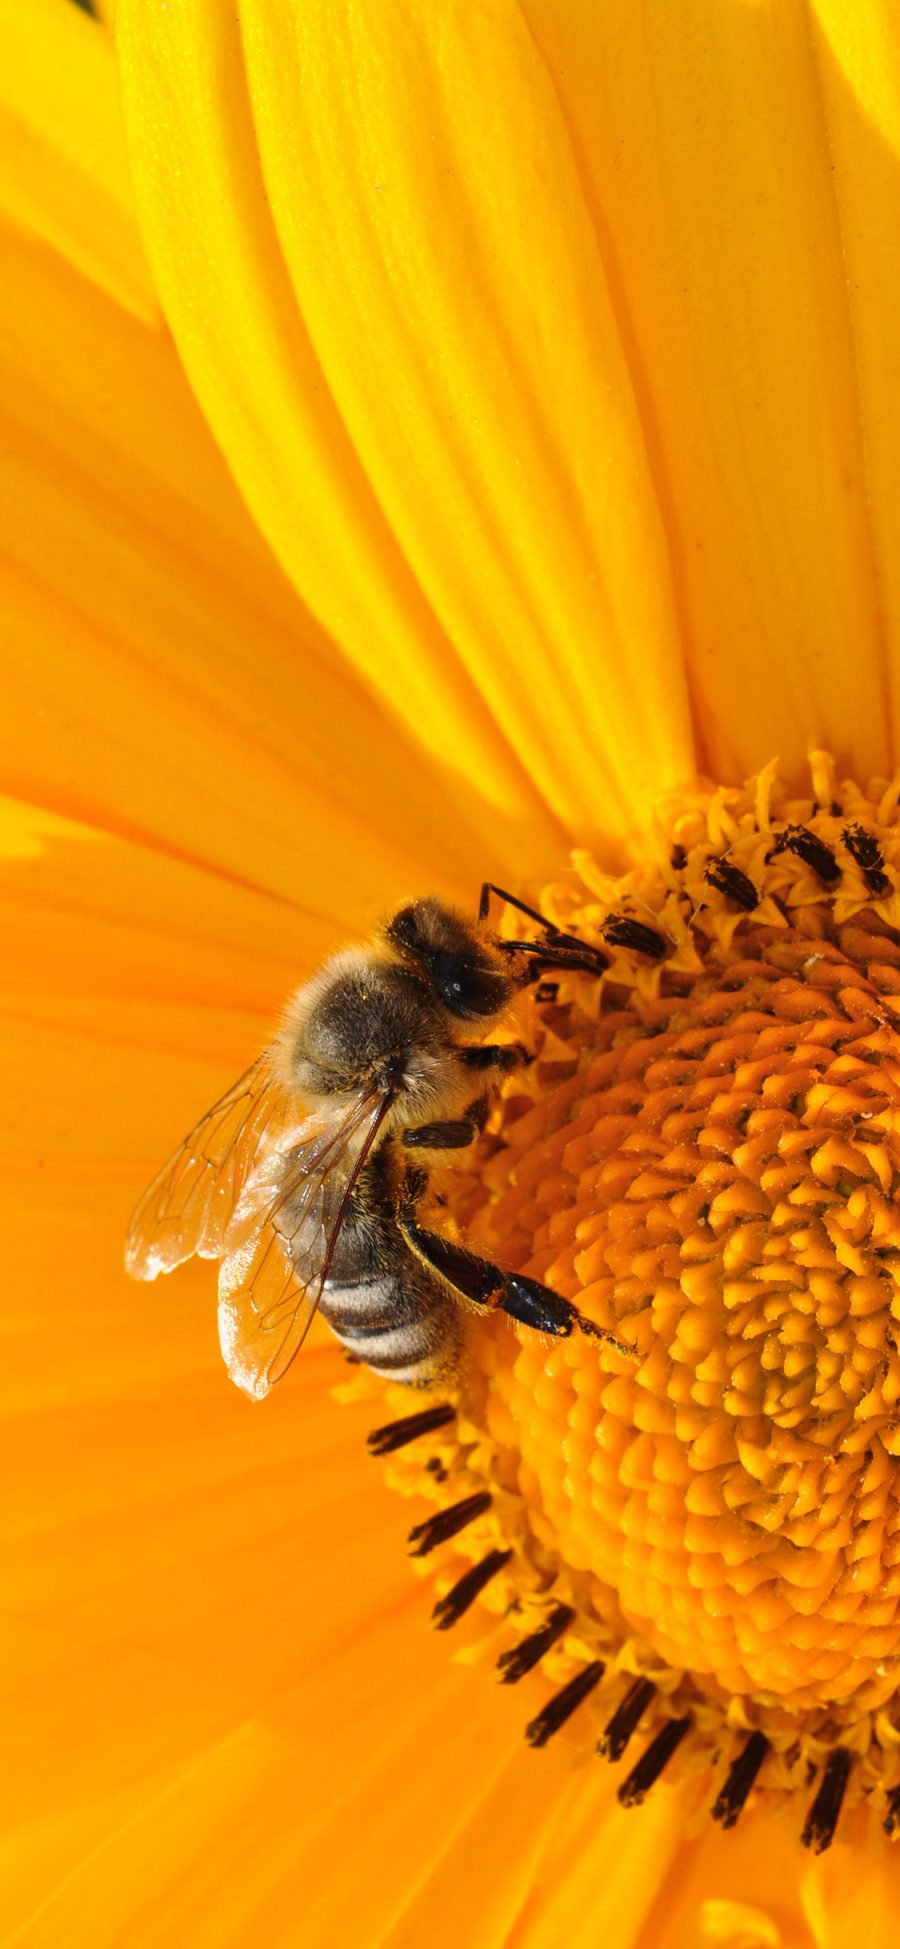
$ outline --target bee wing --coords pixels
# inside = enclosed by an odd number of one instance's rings
[[[288,1134],[298,1126],[297,1106],[289,1090],[273,1078],[269,1052],[262,1055],[200,1121],[143,1194],[132,1217],[126,1241],[125,1266],[132,1277],[151,1281],[194,1255],[219,1258],[225,1250],[225,1236],[247,1180],[260,1154],[272,1147],[283,1147]]]
[[[219,1274],[219,1333],[221,1349],[231,1379],[254,1399],[261,1399],[281,1379],[298,1353],[318,1306],[355,1184],[394,1096],[389,1091],[362,1093],[335,1125],[310,1118],[298,1141],[266,1154],[248,1178],[227,1233],[226,1252]]]

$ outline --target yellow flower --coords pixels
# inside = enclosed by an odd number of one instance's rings
[[[893,857],[900,494],[896,318],[900,48],[892,8],[729,0],[694,7],[314,0],[118,0],[116,35],[61,0],[1,1],[4,554],[4,1259],[11,1325],[5,1479],[11,1492],[7,1925],[22,1944],[281,1943],[543,1949],[568,1944],[837,1946],[892,1938],[898,1859],[859,1799],[820,1860],[762,1800],[727,1834],[676,1787],[626,1812],[607,1764],[574,1767],[562,1736],[529,1753],[518,1688],[497,1689],[431,1632],[404,1557],[405,1522],[364,1450],[372,1406],[330,1399],[347,1370],[324,1330],[261,1412],[226,1385],[215,1344],[208,1267],[141,1290],[120,1275],[121,1236],[133,1196],[180,1132],[246,1062],[296,979],[409,892],[434,889],[471,908],[480,880],[558,890],[570,845],[585,847],[578,922],[598,939],[615,897],[647,904],[688,964],[696,932],[646,837],[659,795],[673,792],[693,905],[716,899],[704,976],[757,926],[705,873],[719,859],[788,911],[819,996],[846,928],[880,930],[890,973],[895,916],[846,851],[842,813],[810,803],[806,758],[814,736],[874,795],[847,801]],[[588,1515],[578,1457],[585,1353],[537,1350],[488,1327],[479,1356],[493,1383],[468,1463],[507,1466],[532,1409],[552,1439],[525,1455],[573,1577],[609,1575],[615,1539]],[[858,1297],[859,1329],[839,1373],[815,1347],[816,1400],[847,1379],[841,1434],[857,1431],[868,1348],[860,1218],[843,1153],[819,1160],[823,1195]],[[497,1156],[472,1199],[472,1224],[517,1251],[548,1244]],[[796,820],[841,854],[840,896],[769,829],[740,782],[780,755],[775,831]],[[591,1054],[578,1007],[559,1023],[559,1063],[575,1054],[605,1099],[620,1083],[621,1045]],[[538,1190],[551,1204],[566,1083],[535,1093]],[[693,1623],[674,1584],[650,1605],[675,1670]],[[622,967],[622,1005],[667,1036],[664,989]],[[628,1365],[606,1353],[608,1443],[634,1414]],[[751,1604],[735,1632],[751,1678],[774,1690]],[[654,1213],[621,1246],[638,1282],[660,1240]],[[607,1241],[597,1233],[586,1305],[604,1320]],[[571,1256],[576,1207],[560,1215],[560,1280],[584,1277]],[[645,1392],[665,1407],[666,1365],[641,1344]],[[502,1112],[512,1154],[530,1130],[511,1092]],[[888,1342],[873,1411],[891,1432]],[[752,1210],[728,1230],[729,1251],[753,1253]],[[688,1351],[722,1387],[697,1320]],[[783,1370],[772,1398],[779,1427],[795,1412]],[[872,1036],[888,1033],[882,969]],[[710,801],[699,772],[732,789]]]

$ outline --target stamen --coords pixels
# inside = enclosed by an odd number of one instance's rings
[[[603,1675],[606,1666],[599,1660],[589,1664],[552,1698],[538,1715],[525,1728],[525,1739],[535,1749],[543,1747],[554,1733],[569,1719],[580,1704],[596,1686]]]
[[[430,1553],[437,1546],[455,1536],[471,1522],[490,1508],[492,1499],[489,1493],[480,1491],[438,1512],[413,1528],[409,1533],[410,1555],[423,1556]]]
[[[849,852],[862,873],[868,888],[877,897],[884,897],[891,892],[891,883],[884,871],[884,859],[875,837],[859,823],[843,828],[842,838]]]
[[[745,912],[753,911],[759,903],[759,895],[753,883],[745,873],[724,857],[710,859],[705,874],[706,881]]]
[[[801,1837],[802,1844],[817,1854],[826,1851],[832,1843],[850,1771],[851,1755],[847,1748],[837,1747],[831,1754],[826,1764],[820,1788],[810,1809]]]
[[[659,931],[627,916],[610,915],[604,923],[601,930],[606,941],[611,946],[624,947],[643,954],[654,961],[665,957],[667,945],[665,938]]]
[[[382,1456],[397,1450],[420,1437],[450,1423],[455,1417],[455,1410],[452,1405],[442,1403],[416,1414],[398,1419],[370,1432],[367,1438],[367,1450],[374,1456]]]
[[[640,1720],[655,1694],[657,1688],[649,1679],[637,1679],[629,1690],[605,1728],[596,1750],[599,1756],[614,1762],[621,1758]]]
[[[776,843],[766,856],[767,863],[784,850],[790,851],[807,864],[825,886],[834,885],[841,877],[841,870],[835,855],[825,842],[802,825],[788,825],[779,836]]]
[[[676,1720],[669,1720],[651,1743],[618,1790],[618,1798],[623,1807],[632,1807],[641,1803],[647,1793],[659,1777],[692,1723],[691,1714]]]
[[[574,1608],[560,1604],[550,1614],[546,1621],[516,1646],[504,1652],[498,1660],[498,1671],[502,1674],[501,1682],[505,1684],[517,1683],[534,1668],[570,1626],[575,1616]]]
[[[758,1729],[751,1734],[730,1767],[727,1779],[712,1809],[712,1818],[722,1824],[723,1828],[729,1829],[735,1826],[751,1789],[770,1747],[770,1742]]]
[[[446,1630],[456,1624],[492,1579],[511,1558],[512,1550],[495,1549],[463,1575],[434,1607],[431,1620],[437,1629]]]

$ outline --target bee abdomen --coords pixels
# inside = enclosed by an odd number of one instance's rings
[[[425,1387],[452,1370],[458,1350],[460,1332],[458,1310],[450,1294],[411,1266],[409,1276],[391,1270],[353,1284],[327,1284],[320,1305],[321,1314],[342,1344],[376,1372],[397,1381]]]

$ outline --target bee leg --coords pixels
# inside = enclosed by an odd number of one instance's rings
[[[428,1124],[404,1131],[402,1139],[403,1146],[407,1148],[431,1148],[442,1149],[461,1148],[470,1145],[479,1133],[478,1125],[468,1118]]]
[[[613,1333],[585,1317],[573,1303],[538,1281],[519,1274],[500,1274],[501,1284],[499,1295],[494,1301],[495,1306],[535,1331],[566,1337],[576,1328],[584,1335],[604,1341],[621,1354],[633,1358],[636,1350]]]
[[[419,1226],[411,1216],[402,1216],[399,1221],[407,1241],[420,1258],[450,1284],[459,1294],[478,1306],[487,1307],[495,1304],[507,1276],[500,1269],[452,1242]]]
[[[583,972],[598,976],[610,966],[610,958],[602,950],[584,942],[578,942],[575,936],[562,938],[554,936],[543,942],[499,941],[498,946],[506,955],[521,954],[529,956],[528,973],[522,978],[526,981],[537,979],[546,968]]]
[[[576,1327],[585,1334],[607,1341],[618,1351],[631,1355],[633,1350],[605,1329],[586,1319],[571,1302],[540,1282],[524,1275],[507,1273],[444,1238],[425,1230],[408,1219],[400,1225],[407,1240],[417,1254],[459,1293],[475,1305],[503,1311],[532,1330],[557,1337],[568,1337]]]
[[[458,1052],[461,1061],[468,1069],[481,1070],[492,1068],[508,1071],[529,1061],[529,1053],[521,1042],[510,1045],[487,1045],[460,1048]]]
[[[609,958],[576,935],[565,932],[529,904],[492,883],[483,883],[479,907],[479,919],[484,920],[487,916],[492,893],[540,925],[545,938],[540,942],[525,942],[500,940],[495,944],[505,953],[528,953],[543,960],[548,965],[555,965],[593,973],[602,973],[609,965]]]

